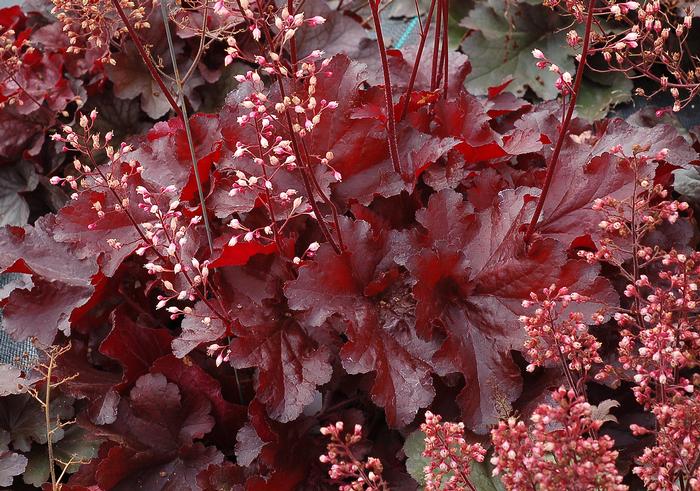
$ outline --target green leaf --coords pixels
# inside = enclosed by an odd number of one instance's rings
[[[422,486],[424,486],[424,467],[429,464],[429,459],[423,456],[422,453],[425,448],[425,435],[421,430],[416,430],[407,437],[404,445],[403,450],[407,458],[406,465],[407,472]]]
[[[65,430],[65,435],[63,439],[54,445],[54,458],[63,462],[85,462],[97,456],[101,441],[88,438],[86,432],[77,426],[72,426]],[[24,483],[39,487],[49,480],[49,471],[47,447],[35,445],[27,456],[29,460],[23,476]],[[68,466],[67,473],[73,473],[77,471],[80,464],[76,463]],[[58,465],[59,473],[63,470],[63,466]]]
[[[422,488],[425,484],[424,473],[423,469],[430,463],[430,460],[422,455],[425,448],[425,435],[421,430],[416,430],[407,437],[403,449],[404,453],[407,457],[406,466],[407,471],[418,483]],[[476,487],[477,491],[506,491],[499,478],[492,476],[492,467],[488,462],[489,460],[488,455],[482,463],[472,461],[469,481]]]
[[[472,462],[471,469],[470,480],[477,490],[478,491],[505,491],[505,489],[498,477],[492,475],[493,470],[492,466],[488,463],[488,456],[482,463]]]
[[[585,74],[577,100],[576,109],[576,114],[590,121],[595,121],[604,118],[612,107],[620,103],[627,102],[632,99],[631,94],[633,87],[633,82],[621,74],[617,73],[609,83],[603,84],[589,80]]]
[[[542,50],[548,58],[562,69],[574,73],[573,53],[566,43],[565,19],[548,9],[539,5],[519,4],[509,6],[507,18],[505,14],[506,10],[485,4],[481,4],[470,12],[469,16],[462,20],[461,26],[474,30],[461,46],[462,51],[469,56],[472,66],[472,72],[466,81],[467,89],[478,95],[484,95],[489,87],[497,85],[507,76],[511,75],[515,78],[508,88],[517,95],[522,95],[529,88],[539,97],[546,100],[557,98],[558,92],[554,86],[557,75],[547,70],[538,70],[531,51],[536,48]]]

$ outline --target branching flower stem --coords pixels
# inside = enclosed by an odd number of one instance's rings
[[[178,104],[155,67],[150,57],[121,6],[118,0],[111,1],[122,21],[125,25],[132,41],[136,47],[153,80],[157,83],[173,110],[182,121],[185,129],[192,161],[192,165],[202,210],[202,216],[206,231],[210,254],[213,253],[213,241],[204,198],[202,185],[197,167],[196,158],[189,120],[183,96],[182,85],[176,60],[169,26],[167,6],[161,1],[161,6],[167,39],[172,61],[181,104]]]
[[[344,250],[341,230],[339,224],[337,212],[333,203],[325,194],[316,181],[308,154],[305,159],[301,152],[301,146],[297,138],[289,108],[283,112],[289,134],[292,147],[295,156],[300,165],[301,175],[308,197],[309,202],[317,219],[321,232],[326,240],[338,255]],[[337,244],[324,220],[315,198],[316,191],[323,201],[328,204],[333,212],[334,225],[338,239]],[[264,22],[261,29],[269,50],[274,51],[271,32],[268,27]],[[278,83],[282,100],[287,96],[283,79],[278,71],[275,75]],[[237,2],[239,10],[243,16],[244,10],[239,0]],[[258,0],[257,2],[260,12],[264,11],[262,3]],[[297,61],[292,58],[292,62]]]
[[[525,241],[528,243],[533,234],[542,211],[553,177],[565,139],[568,135],[570,124],[576,104],[577,97],[580,91],[584,70],[585,72],[586,61],[589,51],[595,0],[589,0],[584,34],[582,51],[571,94],[567,111],[561,127],[559,134],[547,171],[543,188],[537,203],[536,208],[525,235]]]
[[[55,457],[54,450],[54,433],[73,424],[75,420],[62,421],[56,415],[55,425],[52,419],[51,410],[52,398],[52,390],[58,388],[63,384],[76,378],[78,374],[71,375],[57,380],[54,373],[59,358],[70,350],[71,344],[63,346],[54,345],[42,350],[47,359],[45,363],[40,363],[36,368],[41,375],[45,385],[43,392],[36,388],[29,388],[29,393],[39,404],[43,410],[47,444],[48,467],[52,491],[61,491],[61,481],[65,475],[70,465],[87,463],[72,456],[67,462],[62,461]],[[57,477],[55,465],[60,465],[63,469]]]
[[[199,174],[195,149],[188,115],[186,105],[184,99],[184,90],[177,62],[169,24],[169,12],[166,4],[166,0],[161,0],[160,4],[167,41],[173,67],[179,102],[179,106],[181,111],[180,115],[184,126],[189,147],[192,167],[192,171],[194,175],[201,207],[201,212],[211,255],[214,251],[212,235],[206,207],[202,184]],[[205,24],[202,29],[207,29]]]

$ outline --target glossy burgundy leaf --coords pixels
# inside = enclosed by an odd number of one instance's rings
[[[247,467],[251,465],[254,460],[260,455],[262,449],[267,443],[260,438],[257,433],[255,428],[250,424],[245,424],[239,431],[236,437],[237,442],[235,447],[236,453],[236,459],[239,464]]]
[[[53,216],[47,216],[37,220],[33,226],[29,225],[22,227],[11,226],[0,229],[0,270],[27,273],[43,277],[49,280],[57,280],[72,285],[89,285],[91,279],[97,272],[95,261],[77,259],[74,246],[62,244],[53,239],[56,223]]]
[[[153,362],[159,358],[170,353],[170,345],[173,337],[164,329],[155,329],[141,325],[130,318],[127,314],[126,309],[118,308],[112,316],[112,329],[99,346],[99,352],[119,362],[123,369],[122,381],[114,387],[119,390],[128,389],[140,377],[149,371]]]
[[[213,150],[209,153],[198,158],[197,163],[197,175],[204,192],[209,187],[210,177],[213,165],[219,162],[221,155],[222,142],[215,142]],[[192,203],[199,203],[199,196],[198,192],[197,179],[193,170],[191,170],[189,178],[182,190],[179,198],[184,201],[188,201]]]
[[[416,214],[416,220],[428,231],[433,243],[441,249],[462,249],[470,237],[470,230],[474,223],[473,207],[470,203],[465,201],[461,195],[453,190],[445,189],[433,195],[430,199],[426,208],[419,210]]]
[[[223,461],[223,455],[214,447],[207,447],[194,441],[201,438],[213,428],[215,419],[210,416],[211,404],[208,400],[183,391],[174,383],[169,382],[163,374],[144,374],[136,382],[128,397],[120,401],[116,423],[92,428],[93,434],[115,443],[99,461],[95,475],[97,484],[103,488],[120,490],[135,489],[159,489],[179,482],[183,490],[197,490],[196,475],[210,465]]]
[[[251,475],[246,483],[246,490],[265,491],[293,491],[297,489],[313,488],[317,483],[310,485],[305,480],[311,469],[319,470],[318,461],[316,457],[323,448],[323,443],[319,437],[316,418],[300,417],[296,421],[285,424],[276,423],[268,418],[262,404],[255,400],[249,405],[248,412],[251,430],[240,436],[239,443],[244,444],[244,438],[250,437],[252,441],[245,451],[252,453],[247,457],[255,459],[249,467]],[[258,450],[261,439],[265,444]],[[237,456],[241,452],[237,444]]]
[[[222,248],[220,254],[214,258],[210,265],[211,268],[215,268],[227,266],[241,266],[247,264],[250,258],[258,254],[268,255],[276,252],[277,248],[274,243],[265,245],[255,241],[246,242],[242,241],[232,246],[225,244]]]
[[[236,331],[237,336],[231,345],[231,364],[236,368],[258,367],[256,382],[256,397],[265,404],[269,414],[272,418],[282,422],[287,422],[297,418],[305,406],[311,403],[318,394],[317,387],[329,381],[332,374],[332,368],[329,361],[330,353],[325,347],[317,345],[300,326],[293,322],[278,322],[248,327]]]
[[[77,340],[72,340],[70,349],[62,355],[54,371],[57,378],[66,379],[62,386],[62,392],[78,399],[86,399],[88,404],[86,414],[93,423],[98,425],[113,423],[116,418],[120,396],[116,389],[121,380],[121,374],[111,366],[99,366],[91,363],[92,354],[85,343]]]
[[[401,170],[401,175],[395,172],[385,144],[383,157],[374,163],[370,160],[356,161],[351,168],[338,169],[344,177],[343,182],[336,185],[334,195],[345,202],[350,203],[355,201],[368,206],[376,196],[390,197],[398,195],[403,191],[412,192],[419,176],[433,163],[453,148],[460,144],[460,140],[453,138],[437,138],[433,136],[419,131],[408,125],[402,125],[398,137],[399,159]]]
[[[139,246],[141,236],[132,219],[138,224],[149,219],[146,213],[136,205],[142,200],[135,194],[135,186],[143,184],[139,178],[131,178],[128,211],[132,218],[122,211],[114,211],[114,205],[123,206],[110,192],[88,191],[81,193],[78,199],[70,202],[60,210],[56,217],[57,225],[53,237],[60,242],[75,244],[78,258],[98,258],[101,270],[107,276],[113,276],[121,263]],[[98,217],[93,207],[95,202],[100,202],[106,214],[102,219]],[[118,241],[122,246],[116,249],[108,243],[109,238]]]
[[[436,106],[436,118],[439,125],[437,135],[444,137],[452,137],[460,139],[461,143],[457,148],[464,156],[467,162],[477,162],[503,156],[506,154],[499,144],[499,137],[491,128],[488,123],[490,119],[480,101],[475,97],[462,91],[455,99],[441,100]]]
[[[4,329],[16,339],[23,339],[29,336],[35,336],[43,345],[51,345],[58,330],[70,334],[70,318],[74,311],[89,301],[95,289],[90,281],[97,271],[94,259],[78,259],[74,247],[58,243],[53,238],[52,234],[54,226],[53,216],[36,221],[35,226],[17,227],[7,227],[0,230],[0,270],[32,274],[33,287],[29,290],[19,289],[13,291],[5,301],[4,316]]]
[[[513,81],[513,77],[509,77],[497,86],[488,88],[487,91],[487,99],[484,103],[484,107],[489,117],[494,118],[529,108],[530,104],[526,101],[516,96],[513,93],[505,91]]]
[[[197,482],[200,489],[208,491],[244,491],[245,476],[242,468],[227,461],[220,464],[213,464],[198,474],[197,478]]]
[[[419,408],[426,407],[434,396],[429,361],[434,351],[434,346],[416,337],[412,316],[414,305],[409,293],[409,286],[404,274],[378,292],[371,288],[372,298],[365,295],[366,287],[394,265],[387,235],[378,231],[373,233],[367,222],[342,220],[342,230],[349,250],[338,256],[328,247],[321,248],[314,262],[302,267],[298,279],[286,284],[285,291],[291,308],[305,311],[310,325],[319,326],[335,314],[346,322],[346,335],[349,340],[341,349],[341,357],[345,370],[350,374],[375,372],[375,380],[372,389],[372,400],[385,410],[389,424],[393,426],[404,425],[411,421]],[[408,314],[407,318],[400,314]]]
[[[612,146],[621,145],[626,155],[633,155],[633,145],[651,145],[650,149],[642,153],[650,158],[637,171],[637,180],[646,177],[653,178],[658,162],[652,160],[659,151],[667,147],[668,153],[664,160],[677,166],[685,166],[697,158],[697,154],[670,126],[658,126],[651,129],[632,126],[620,120],[614,120],[605,127],[600,134],[587,141],[580,143],[568,141],[563,151],[543,209],[543,215],[536,229],[543,235],[553,237],[568,245],[577,238],[588,234],[598,237],[598,223],[604,218],[591,208],[596,199],[610,196],[621,200],[632,195],[635,181],[635,170],[627,163],[609,153]]]
[[[192,314],[184,317],[181,324],[181,332],[179,336],[172,341],[172,352],[176,357],[181,358],[185,356],[200,345],[204,344],[209,345],[222,338],[227,333],[227,327],[222,320],[213,313],[209,306],[200,301],[193,308]]]
[[[225,273],[223,287],[227,301],[233,306],[232,313],[237,321],[231,326],[230,364],[238,369],[256,368],[255,382],[256,400],[264,404],[269,416],[278,421],[286,422],[296,419],[305,407],[320,396],[317,387],[329,381],[332,373],[329,347],[322,346],[316,329],[304,329],[294,318],[281,294],[282,282],[289,277],[289,271],[283,263],[274,257],[259,255],[248,266],[222,269]]]
[[[223,455],[213,447],[206,447],[198,442],[190,446],[182,447],[172,459],[162,463],[157,462],[162,459],[151,457],[152,464],[144,468],[149,456],[119,447],[113,447],[106,458],[100,462],[98,472],[99,486],[103,489],[108,489],[116,491],[130,491],[134,489],[175,489],[185,491],[197,491],[201,489],[197,481],[197,476],[204,470],[223,461]]]
[[[211,414],[216,421],[209,438],[215,442],[218,450],[232,449],[235,443],[235,436],[244,423],[246,414],[245,407],[228,401],[223,397],[220,383],[189,358],[181,360],[172,355],[167,355],[160,358],[153,363],[151,372],[164,374],[169,382],[176,383],[182,394],[186,397],[207,399],[211,405]]]
[[[39,116],[39,121],[31,120],[9,109],[5,108],[0,113],[0,159],[5,160],[14,161],[25,151],[31,155],[38,154],[43,144],[45,136],[44,135],[45,129],[53,124],[53,118]]]
[[[184,126],[179,118],[174,118],[164,122],[156,123],[132,153],[131,158],[137,160],[143,167],[142,177],[146,183],[152,184],[156,189],[172,185],[181,190],[185,188],[193,177],[192,172],[192,160],[189,146]],[[190,124],[196,157],[203,169],[219,158],[219,134],[217,130],[219,122],[216,115],[196,114],[190,117]],[[195,194],[190,189],[189,194]]]
[[[4,308],[3,315],[4,320],[3,327],[14,339],[19,340],[35,337],[42,345],[47,346],[52,343],[58,330],[66,334],[70,336],[71,328],[70,318],[73,311],[80,306],[88,302],[92,294],[92,289],[84,286],[69,285],[58,281],[47,281],[42,278],[35,278],[32,290],[16,290],[11,293]]]
[[[517,318],[523,313],[521,302],[532,291],[537,291],[554,283],[614,303],[614,293],[607,280],[597,279],[597,269],[579,261],[570,261],[563,246],[551,239],[538,241],[528,246],[524,243],[521,229],[534,209],[534,201],[528,188],[502,191],[491,207],[475,214],[472,222],[445,219],[447,209],[460,210],[461,196],[446,190],[433,196],[425,213],[417,215],[428,228],[431,248],[409,259],[407,266],[416,280],[413,292],[418,303],[417,309],[422,335],[427,336],[436,329],[447,337],[433,359],[437,373],[443,375],[455,371],[464,375],[466,386],[458,397],[464,422],[476,431],[483,432],[498,418],[495,408],[498,398],[514,401],[520,393],[519,371],[510,355],[510,351],[521,349],[524,334]]]
[[[353,58],[361,54],[362,39],[367,37],[366,31],[361,24],[340,10],[332,9],[324,1],[310,0],[304,3],[304,12],[306,19],[315,16],[322,16],[325,20],[324,24],[310,28],[300,28],[295,37],[299,58],[309,55],[312,51],[322,47],[327,57],[340,53]]]
[[[124,99],[140,98],[141,108],[150,118],[155,119],[163,117],[172,109],[165,96],[157,83],[150,74],[133,43],[125,42],[121,48],[113,55],[117,63],[106,67],[105,72],[114,86],[114,92],[117,97]],[[161,63],[163,72],[172,76],[173,68],[160,9],[150,9],[147,20],[152,27],[141,32],[142,41],[150,45],[151,49],[151,55]],[[200,101],[195,89],[204,83],[201,72],[195,71],[193,76],[189,78],[183,89],[186,100],[197,108]],[[182,40],[175,38],[173,42],[175,51],[180,67],[188,66],[191,62],[187,58]],[[175,85],[166,78],[168,88],[172,93],[177,94]]]

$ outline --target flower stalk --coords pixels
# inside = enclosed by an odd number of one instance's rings
[[[582,51],[579,63],[569,101],[567,111],[563,120],[555,147],[551,157],[541,194],[538,199],[536,207],[524,238],[526,242],[529,242],[535,230],[549,191],[557,165],[560,153],[563,147],[564,142],[569,132],[569,128],[576,104],[577,97],[580,91],[581,85],[586,64],[586,60],[589,52],[594,12],[595,0],[589,0],[587,12]]]

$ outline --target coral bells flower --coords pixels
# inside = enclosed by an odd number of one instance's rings
[[[531,299],[523,302],[523,307],[537,306],[533,316],[521,316],[520,320],[523,324],[528,336],[524,346],[530,362],[526,370],[532,371],[537,367],[544,366],[548,364],[564,364],[566,368],[579,372],[586,372],[591,369],[593,364],[602,362],[598,352],[601,345],[594,336],[589,333],[582,314],[577,312],[570,313],[567,318],[561,318],[562,312],[571,302],[578,303],[587,302],[588,298],[576,293],[569,293],[567,288],[556,289],[554,285],[544,289],[541,296],[531,292]]]
[[[696,394],[691,398],[679,398],[672,403],[654,406],[653,412],[657,419],[656,443],[653,447],[645,448],[643,455],[638,460],[633,472],[643,480],[646,489],[653,490],[676,491],[682,489],[700,490],[700,468],[697,464],[700,459],[700,397]],[[651,432],[634,424],[631,429],[638,435]]]
[[[383,466],[378,459],[368,456],[364,462],[360,462],[353,452],[352,447],[362,440],[362,426],[358,424],[355,425],[352,433],[347,433],[343,436],[344,425],[341,420],[333,425],[322,427],[320,431],[325,436],[329,436],[331,440],[327,445],[327,453],[318,458],[322,463],[332,465],[328,475],[335,481],[341,483],[338,489],[342,491],[388,491],[388,486],[382,477]]]
[[[639,316],[620,315],[616,317],[620,326],[624,328],[618,347],[619,360],[624,370],[634,370],[635,396],[639,403],[649,407],[655,402],[659,402],[691,392],[693,388],[688,379],[679,374],[682,370],[696,367],[700,354],[700,324],[694,312],[699,304],[698,283],[700,276],[700,253],[694,252],[688,255],[672,251],[660,257],[663,269],[657,273],[658,280],[653,286],[646,275],[641,275],[639,280],[627,286],[625,295],[633,299],[639,306]]]
[[[593,437],[603,423],[592,418],[591,406],[571,390],[561,387],[552,394],[556,406],[540,405],[531,417],[532,425],[528,428],[524,422],[513,418],[501,422],[492,432],[494,455],[490,462],[495,466],[494,475],[499,475],[506,489],[513,491],[551,490],[584,491],[594,490],[617,491],[627,490],[615,466],[618,452],[613,450],[614,441],[608,436]]]
[[[424,469],[426,491],[435,491],[443,489],[474,489],[473,485],[469,481],[471,461],[483,462],[486,451],[479,443],[467,444],[464,438],[464,423],[441,423],[441,417],[426,410],[425,417],[425,423],[421,425],[421,431],[426,434],[425,443],[425,449],[422,455],[430,459],[430,463]]]

